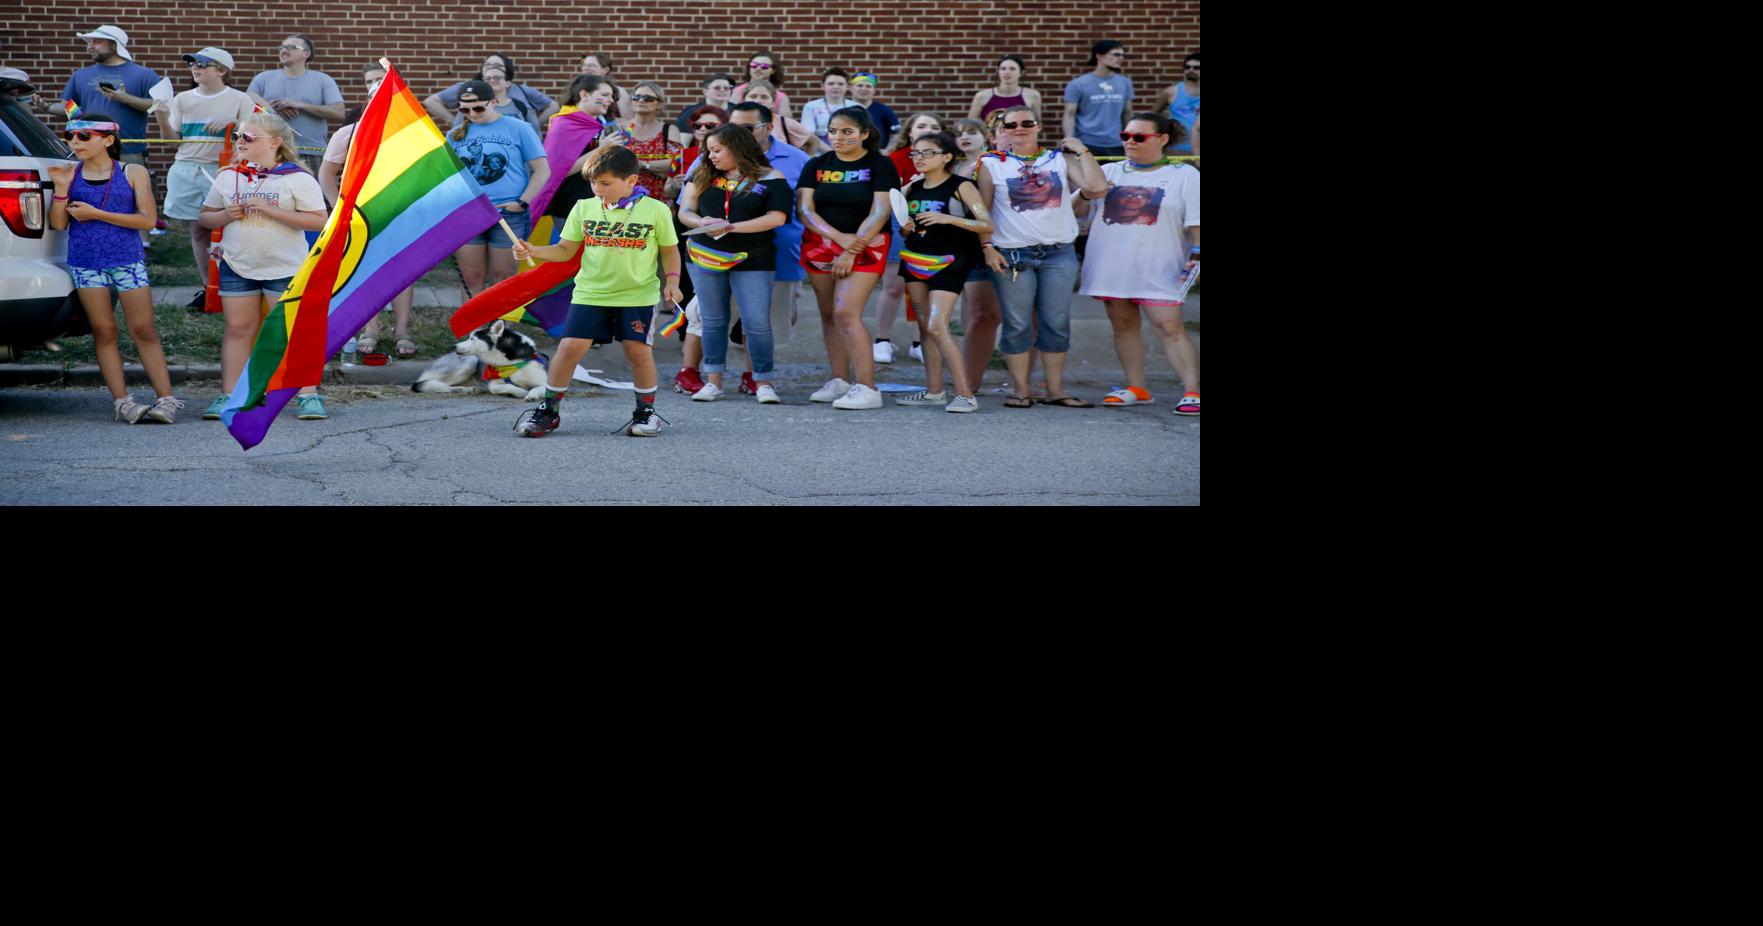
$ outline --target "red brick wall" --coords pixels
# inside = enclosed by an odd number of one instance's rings
[[[620,85],[653,78],[667,87],[669,118],[696,95],[697,83],[706,72],[728,71],[740,78],[749,53],[762,47],[777,54],[792,102],[818,97],[818,72],[829,66],[870,70],[882,79],[878,98],[901,114],[926,108],[947,117],[963,115],[974,91],[992,84],[997,55],[1019,53],[1028,63],[1024,83],[1056,102],[1066,82],[1085,70],[1089,46],[1101,37],[1121,40],[1129,52],[1127,72],[1144,101],[1177,77],[1183,55],[1200,46],[1199,0],[1126,0],[1069,6],[1040,0],[893,0],[865,9],[838,5],[830,15],[798,2],[650,4],[616,0],[591,5],[574,0],[524,0],[518,4],[309,0],[273,0],[123,4],[69,0],[23,0],[0,18],[0,63],[26,69],[38,85],[56,96],[72,71],[90,62],[75,35],[108,23],[127,30],[135,59],[186,89],[191,85],[181,55],[211,44],[227,49],[239,64],[231,83],[242,90],[256,72],[276,67],[275,46],[289,33],[305,34],[318,46],[313,66],[336,77],[350,106],[363,101],[358,69],[369,59],[388,56],[421,98],[475,72],[485,53],[504,52],[515,60],[518,80],[560,98],[587,50],[610,53]]]

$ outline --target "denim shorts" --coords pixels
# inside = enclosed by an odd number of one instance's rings
[[[486,245],[494,249],[512,249],[512,243],[498,222],[467,242],[462,247]],[[531,234],[531,218],[530,211],[517,214],[507,212],[498,208],[499,217],[505,220],[521,240],[526,240]],[[561,228],[562,220],[558,220],[556,227]]]
[[[149,286],[145,263],[141,260],[132,263],[98,270],[73,267],[68,267],[76,288],[108,289],[113,288],[120,293]]]
[[[291,285],[293,277],[265,280],[254,280],[243,277],[233,271],[224,259],[218,262],[219,272],[219,289],[222,296],[249,296],[267,293],[285,293]]]

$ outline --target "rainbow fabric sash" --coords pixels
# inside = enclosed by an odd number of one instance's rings
[[[911,274],[921,280],[927,280],[953,263],[954,255],[929,255],[902,249],[901,258],[903,264]]]
[[[721,272],[726,272],[747,258],[748,252],[729,253],[710,248],[691,239],[687,245],[688,256],[697,265],[707,270]]]

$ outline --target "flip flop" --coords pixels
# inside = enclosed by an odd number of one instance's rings
[[[1029,396],[1011,396],[1003,402],[1004,407],[1011,408],[1031,408],[1035,403]]]
[[[411,337],[400,337],[396,339],[396,350],[399,357],[410,357],[415,356],[418,351],[417,345]]]
[[[1042,397],[1036,400],[1040,404],[1071,408],[1093,408],[1094,404],[1086,400],[1067,395],[1055,397]]]

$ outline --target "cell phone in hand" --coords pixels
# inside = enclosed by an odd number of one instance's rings
[[[122,84],[107,80],[98,80],[98,86],[114,91],[122,91]]]

